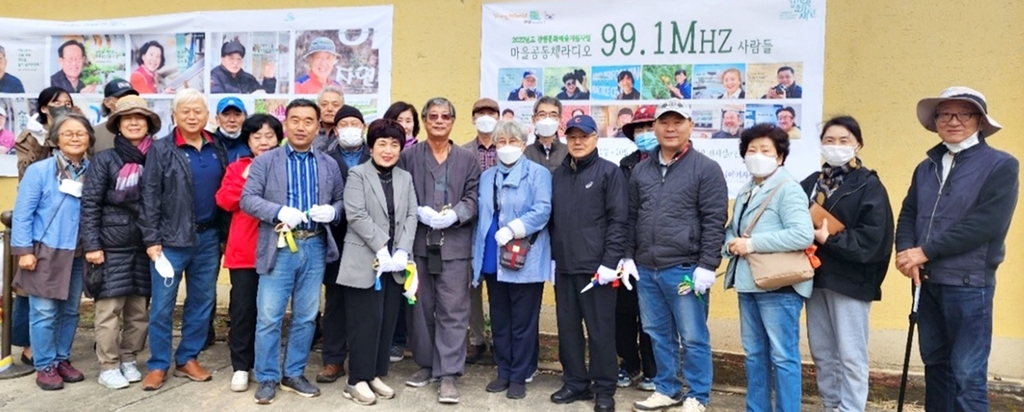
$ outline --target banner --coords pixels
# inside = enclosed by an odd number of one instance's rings
[[[515,118],[530,124],[534,102],[541,96],[555,96],[563,103],[563,124],[575,113],[590,114],[598,124],[600,156],[616,162],[637,149],[621,132],[622,125],[631,121],[637,109],[674,97],[689,102],[695,124],[691,136],[693,148],[716,160],[724,171],[732,198],[749,177],[739,152],[739,132],[758,123],[772,123],[787,130],[791,139],[786,168],[799,179],[820,168],[819,126],[822,120],[825,17],[825,0],[724,0],[712,2],[693,0],[602,1],[484,4],[482,17],[481,96],[496,98],[503,110],[510,109]]]
[[[206,93],[211,113],[209,129],[216,128],[215,108],[220,100],[231,95],[242,99],[248,113],[269,113],[283,119],[287,102],[299,97],[315,98],[326,87],[336,87],[345,93],[345,102],[360,109],[368,120],[381,116],[390,104],[393,8],[389,6],[199,12],[120,19],[68,22],[0,18],[0,176],[17,176],[13,145],[16,137],[26,129],[37,113],[39,92],[48,87],[59,87],[71,93],[73,104],[96,124],[104,120],[103,89],[114,78],[126,79],[145,98],[162,120],[161,137],[172,128],[170,110],[174,93],[187,87]]]

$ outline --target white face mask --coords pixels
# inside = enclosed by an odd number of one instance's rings
[[[956,143],[943,143],[951,153],[958,153],[971,147],[979,143],[978,134],[979,133],[975,133],[963,141]]]
[[[363,143],[362,129],[354,127],[346,127],[338,129],[338,139],[341,146],[345,148],[355,148],[361,146]]]
[[[523,149],[516,146],[510,145],[506,145],[496,150],[497,158],[503,163],[507,165],[513,164],[520,159],[523,154]]]
[[[497,123],[497,119],[493,117],[489,116],[482,116],[473,121],[478,131],[482,133],[488,134],[493,132]]]
[[[855,148],[850,146],[840,145],[823,145],[821,148],[822,155],[827,164],[833,167],[838,167],[849,163],[855,156]]]
[[[535,123],[535,134],[540,137],[548,137],[553,136],[558,132],[559,123],[556,119],[546,118]]]
[[[223,129],[220,129],[220,132],[226,137],[232,139],[236,139],[240,136],[241,130],[242,129],[240,129],[233,133],[230,133]]]
[[[777,157],[769,157],[760,153],[746,155],[744,161],[748,170],[752,176],[759,178],[767,177],[768,176],[775,172],[778,167]]]

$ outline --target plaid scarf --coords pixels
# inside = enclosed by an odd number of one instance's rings
[[[833,194],[842,184],[846,175],[857,169],[862,167],[862,160],[856,157],[848,163],[838,167],[833,167],[826,163],[822,166],[822,171],[819,175],[816,186],[817,190],[815,201],[820,205],[824,205],[825,200]]]
[[[61,150],[55,150],[54,154],[57,164],[57,177],[59,180],[66,179],[77,181],[81,183],[84,182],[84,176],[86,168],[85,160],[80,160],[77,165],[69,159]]]

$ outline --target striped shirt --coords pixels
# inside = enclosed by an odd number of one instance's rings
[[[309,209],[316,204],[318,197],[318,189],[317,166],[316,159],[311,150],[304,152],[299,152],[293,149],[290,144],[286,144],[287,158],[288,190],[287,198],[288,206],[308,213]],[[302,223],[294,229],[303,230],[313,230],[317,228],[317,224],[311,221]]]

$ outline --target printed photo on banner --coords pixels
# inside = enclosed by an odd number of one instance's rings
[[[211,58],[207,65],[210,69],[210,92],[217,94],[289,94],[290,73],[292,68],[289,60],[290,38],[289,32],[281,32],[249,32],[211,33],[210,44],[215,55],[219,54],[219,59]]]
[[[253,113],[268,114],[283,122],[286,114],[286,108],[290,100],[285,98],[256,98],[254,101],[254,106]]]
[[[621,106],[615,105],[600,107],[604,110],[592,110],[593,113],[597,113],[597,116],[593,116],[598,127],[600,137],[618,137],[622,138],[626,137],[622,130],[623,125],[632,122],[634,113],[640,107],[636,105]]]
[[[205,92],[204,76],[206,44],[205,33],[171,33],[167,34],[143,34],[130,36],[132,54],[129,80],[133,88],[141,94],[173,94],[182,89],[191,88]]]
[[[544,94],[550,96],[554,96],[562,101],[575,100],[589,100],[591,97],[589,89],[588,68],[584,67],[550,67],[544,69],[544,75],[543,84],[546,86]]]
[[[369,95],[378,93],[378,73],[379,51],[374,44],[374,30],[369,28],[360,29],[301,31],[296,32],[295,73],[295,94],[318,94],[324,87],[331,86],[341,88],[346,95]]]
[[[29,99],[21,97],[11,97],[7,98],[0,98],[0,155],[15,155],[14,146],[17,137],[26,127],[29,121],[30,114],[35,113],[36,104],[34,99]]]
[[[676,65],[643,65],[642,94],[642,100],[663,100],[672,98],[685,99],[691,99],[692,93],[692,84],[689,77],[692,72],[692,65],[674,64]]]
[[[691,137],[717,139],[739,139],[742,132],[746,126],[744,122],[746,115],[745,106],[741,104],[728,104],[708,107],[694,108],[695,126]],[[700,113],[700,123],[697,122],[697,114],[698,110]]]
[[[112,78],[126,78],[125,56],[127,49],[125,35],[83,35],[51,36],[50,41],[50,55],[48,60],[50,76],[48,86],[59,87],[71,93],[91,94],[102,93],[105,86]]]
[[[803,92],[801,84],[803,71],[802,62],[785,62],[783,63],[752,63],[747,65],[747,89],[754,95],[761,99],[802,99]]]
[[[745,90],[745,80],[746,65],[742,63],[732,63],[728,64],[695,64],[693,68],[693,99],[742,99],[747,98]]]
[[[764,104],[747,104],[745,123],[748,127],[758,123],[771,123],[776,125],[786,131],[791,139],[801,139],[801,130],[799,126],[801,118],[800,113],[800,105]]]
[[[640,89],[642,88],[641,65],[631,65],[629,66],[597,66],[593,67],[593,75],[591,81],[591,98],[595,100],[639,100],[641,97]]]
[[[37,94],[49,85],[46,79],[47,75],[44,70],[46,38],[41,37],[37,38],[0,38],[0,93],[22,93]]]
[[[543,91],[543,84],[538,77],[538,73],[542,73],[540,68],[504,68],[499,70],[498,75],[498,94],[501,96],[507,96],[504,100],[511,101],[534,101],[538,98],[544,95]]]

